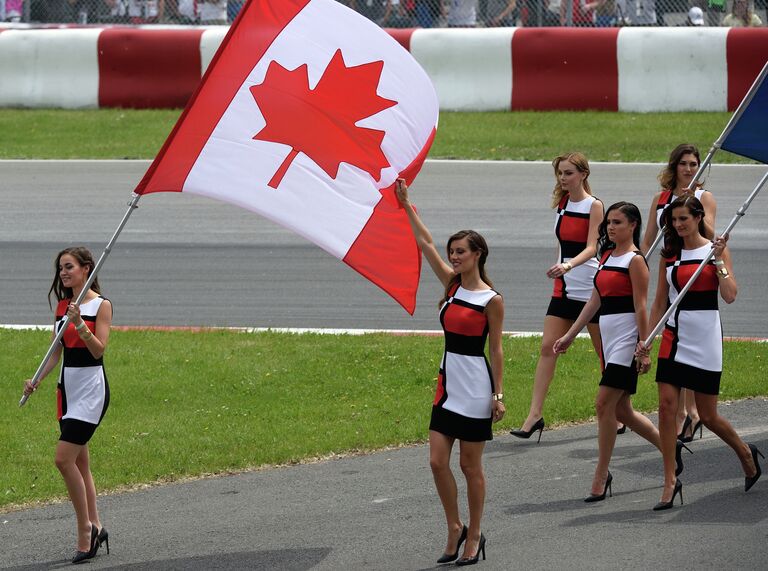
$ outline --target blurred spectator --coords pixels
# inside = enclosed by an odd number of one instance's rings
[[[127,11],[128,21],[133,24],[147,24],[156,23],[163,20],[165,5],[165,0],[127,0]]]
[[[719,26],[722,16],[726,11],[726,0],[708,0],[707,5],[707,20],[709,26]]]
[[[415,16],[417,25],[423,28],[428,28],[433,27],[438,19],[440,18],[442,10],[442,4],[441,0],[416,0],[415,5]]]
[[[487,0],[485,8],[485,25],[488,27],[513,27],[518,19],[519,11],[517,0]]]
[[[228,23],[227,10],[227,0],[210,0],[212,1],[197,0],[197,6],[200,23],[204,25],[225,25]]]
[[[623,16],[623,23],[634,26],[655,26],[658,22],[656,11],[656,0],[618,0],[617,3]]]
[[[722,22],[722,26],[733,27],[759,27],[763,25],[761,20],[753,11],[752,3],[747,0],[734,0],[732,8],[732,12],[725,16]]]
[[[616,25],[618,20],[616,2],[615,0],[606,0],[595,8],[595,26],[600,27],[612,27]]]
[[[0,0],[0,20],[12,22],[17,22],[21,21],[23,14],[23,0],[6,0],[4,1]]]
[[[227,15],[229,22],[233,22],[236,18],[243,6],[245,0],[229,0],[227,4]]]
[[[447,27],[476,27],[477,23],[477,0],[451,0],[447,20]]]
[[[197,24],[196,0],[166,0],[164,13],[167,22],[174,24],[189,25]]]
[[[30,16],[32,21],[48,23],[70,23],[76,21],[76,15],[74,9],[77,0],[33,0],[30,9]]]
[[[390,17],[392,6],[390,0],[351,0],[349,5],[358,12],[381,26],[385,26]]]
[[[568,0],[562,0],[560,6],[560,23],[562,27],[570,24],[575,27],[590,27],[594,26],[594,13],[597,7],[603,4],[606,0],[596,0],[589,2],[582,0],[571,0],[572,9],[571,22],[568,21]]]
[[[704,26],[704,16],[703,12],[701,8],[697,6],[693,6],[689,10],[685,24],[685,26]]]

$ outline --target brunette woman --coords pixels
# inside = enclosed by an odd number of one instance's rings
[[[648,319],[646,307],[649,278],[648,266],[638,247],[642,222],[640,212],[633,203],[619,202],[609,207],[599,229],[598,247],[601,258],[595,278],[591,297],[568,332],[554,343],[553,352],[564,353],[580,331],[599,310],[599,321],[604,366],[596,403],[599,457],[587,502],[603,501],[612,488],[613,477],[608,468],[616,438],[615,422],[618,420],[655,446],[660,449],[659,433],[648,418],[634,411],[630,398],[636,392],[638,373],[646,373],[650,367],[650,360],[647,355],[635,360],[634,353],[639,339],[648,336]]]
[[[441,362],[429,429],[430,463],[435,483],[446,517],[448,536],[444,552],[436,562],[441,563],[456,561],[457,566],[477,563],[481,552],[485,560],[485,537],[481,530],[486,486],[482,458],[485,442],[492,439],[492,423],[502,419],[506,410],[503,403],[503,353],[501,340],[504,309],[502,296],[495,290],[485,271],[488,248],[483,236],[472,230],[459,231],[449,238],[447,245],[448,264],[440,256],[429,231],[409,202],[407,185],[403,179],[398,179],[396,189],[398,199],[406,211],[417,242],[430,266],[445,289],[440,304],[440,319],[445,335],[445,350]],[[455,440],[459,440],[460,466],[465,477],[469,508],[469,523],[465,526],[459,513],[457,485],[449,462]],[[486,357],[484,348],[489,337],[490,365]],[[462,557],[458,558],[462,543],[464,547]]]
[[[680,144],[670,153],[668,163],[658,176],[662,191],[655,194],[652,200],[648,222],[641,246],[642,251],[646,256],[661,227],[661,217],[665,209],[678,197],[691,195],[700,200],[704,207],[705,213],[704,224],[706,237],[710,239],[714,238],[717,204],[711,192],[705,190],[700,182],[693,189],[687,190],[700,167],[700,155],[696,146],[689,144]],[[697,431],[702,435],[702,424],[697,410],[693,393],[683,388],[681,395],[677,418],[678,438],[683,442],[690,442]]]
[[[734,302],[738,289],[733,273],[731,255],[726,245],[727,237],[721,236],[711,241],[706,238],[704,206],[696,197],[687,196],[675,199],[664,214],[664,245],[659,266],[659,279],[651,314],[651,324],[657,323],[713,248],[715,257],[709,261],[679,305],[666,322],[660,347],[656,377],[659,394],[659,428],[664,466],[664,486],[661,499],[653,509],[662,510],[671,508],[677,495],[682,499],[682,482],[676,478],[674,466],[677,434],[675,420],[681,388],[694,391],[697,408],[703,424],[736,452],[745,475],[745,492],[757,482],[761,474],[758,456],[763,456],[754,445],[745,443],[726,419],[718,414],[717,403],[722,367],[722,334],[717,294],[727,303]],[[648,349],[641,340],[638,347],[638,355],[648,355]]]
[[[96,502],[96,489],[91,471],[88,443],[105,414],[110,401],[109,388],[103,364],[103,355],[107,346],[112,318],[112,304],[100,295],[98,280],[94,280],[79,306],[73,302],[80,295],[95,265],[90,251],[83,247],[74,247],[59,251],[54,264],[55,272],[49,295],[53,294],[58,302],[55,312],[55,327],[57,333],[65,316],[68,320],[61,342],[41,373],[41,381],[55,368],[63,354],[57,387],[58,416],[61,433],[56,449],[55,463],[63,478],[77,518],[77,549],[71,563],[81,563],[95,556],[101,544],[105,542],[108,552],[108,533],[101,523]],[[28,379],[23,390],[26,396],[36,389]]]

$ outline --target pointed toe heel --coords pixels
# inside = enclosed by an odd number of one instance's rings
[[[683,485],[680,480],[676,480],[672,496],[669,502],[664,502],[660,501],[653,507],[653,511],[660,511],[670,509],[672,508],[674,503],[675,498],[679,493],[680,497],[680,504],[683,505],[683,498],[682,489]]]
[[[691,454],[694,454],[680,439],[676,443],[676,464],[675,477],[679,476],[683,472],[684,466],[682,458],[682,450],[685,449]]]
[[[766,459],[761,452],[757,448],[754,444],[748,444],[755,465],[756,471],[755,475],[750,477],[745,477],[745,492],[749,491],[750,488],[757,482],[761,475],[761,468],[758,459],[758,455],[764,459]]]
[[[537,430],[539,433],[537,443],[540,443],[541,438],[543,430],[545,427],[545,422],[543,417],[535,422],[529,431],[525,431],[527,430],[519,429],[510,431],[510,434],[518,438],[525,439],[529,439]]]
[[[464,525],[460,536],[457,544],[455,552],[451,554],[445,553],[439,558],[438,557],[437,563],[440,564],[447,563],[455,561],[458,557],[459,551],[461,546],[464,542],[466,540],[468,529],[466,525]]]
[[[483,560],[486,560],[486,556],[485,549],[486,540],[483,534],[481,532],[477,553],[472,557],[463,557],[457,560],[455,564],[456,566],[460,566],[473,565],[478,563],[481,552]]]
[[[606,480],[604,488],[602,494],[591,494],[583,500],[587,503],[592,503],[602,501],[606,498],[606,493],[610,493],[610,497],[612,497],[612,483],[613,477],[609,470]]]

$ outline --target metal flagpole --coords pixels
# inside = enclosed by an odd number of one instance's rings
[[[753,99],[763,81],[768,73],[768,60],[758,75],[747,93],[732,116],[721,134],[709,150],[707,155],[690,183],[685,190],[691,190],[699,179],[704,171],[709,165],[715,153],[720,149],[722,144],[743,114],[746,109]],[[663,228],[660,228],[654,241],[647,252],[644,253],[646,258],[650,256],[658,245],[662,238],[663,234]]]
[[[710,251],[706,257],[700,264],[692,276],[680,292],[675,300],[671,305],[650,334],[648,338],[644,340],[644,344],[647,348],[663,327],[670,316],[675,310],[682,300],[684,296],[696,280],[703,270],[704,266],[711,260],[714,255],[714,249],[710,249]],[[750,205],[768,179],[768,172],[765,174],[744,203],[738,210],[726,228],[720,235],[728,235],[738,222],[745,214]]]
[[[111,251],[114,244],[124,227],[133,211],[137,208],[137,203],[141,196],[133,192],[131,200],[128,204],[128,208],[118,227],[109,241],[99,259],[95,265],[81,291],[74,303],[79,306],[96,277],[98,272]],[[68,316],[65,315],[57,332],[48,350],[31,381],[35,388],[39,383],[42,371],[54,352],[56,347],[63,335],[68,323]],[[23,406],[28,399],[28,395],[23,395],[19,403],[19,407]]]

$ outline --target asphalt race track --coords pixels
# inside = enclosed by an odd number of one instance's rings
[[[342,263],[301,238],[248,211],[199,197],[168,193],[143,196],[100,274],[105,293],[115,304],[115,325],[233,326],[418,329],[438,329],[436,305],[441,289],[428,268],[424,265],[415,315],[411,318],[393,300]],[[45,325],[52,320],[45,299],[52,277],[52,261],[58,249],[83,242],[99,255],[125,212],[130,195],[149,164],[145,161],[0,161],[2,271],[0,290],[6,303],[0,323]],[[554,180],[551,165],[544,163],[428,161],[410,193],[439,244],[459,228],[475,228],[486,236],[491,250],[487,268],[496,288],[505,294],[507,309],[505,331],[540,331],[552,284],[544,274],[556,256],[549,199]],[[768,292],[765,275],[768,264],[768,195],[759,195],[735,230],[731,242],[740,294],[732,306],[721,305],[725,335],[767,337],[768,333],[768,306],[763,302]],[[646,217],[661,165],[650,164],[595,164],[590,179],[595,194],[607,204],[620,200],[636,201]],[[717,195],[719,228],[724,228],[763,174],[765,166],[713,166],[706,186]]]
[[[111,554],[101,552],[86,568],[127,571],[214,570],[432,570],[445,544],[443,516],[430,474],[426,445],[149,488],[99,497],[99,508],[110,535]],[[661,493],[661,460],[657,450],[631,432],[618,437],[612,461],[613,495],[601,503],[584,504],[597,455],[595,423],[546,430],[540,444],[500,434],[487,446],[484,461],[488,483],[483,528],[488,540],[483,570],[596,570],[699,569],[748,570],[765,568],[768,527],[768,481],[761,481],[745,495],[743,475],[734,453],[709,431],[690,445],[695,454],[684,456],[684,505],[665,512],[651,512]],[[143,198],[101,274],[105,292],[115,303],[117,325],[215,325],[437,329],[435,306],[440,288],[425,270],[415,317],[410,317],[384,294],[318,248],[248,212],[195,197],[156,194]],[[4,323],[45,324],[51,319],[44,299],[52,278],[52,256],[64,246],[83,242],[100,253],[124,213],[130,193],[148,165],[144,162],[0,162],[0,278]],[[439,241],[460,227],[473,227],[486,234],[492,248],[488,269],[508,304],[506,330],[539,330],[552,285],[543,274],[555,255],[551,212],[547,207],[553,177],[548,164],[429,162],[411,194]],[[0,514],[0,569],[20,571],[67,568],[74,549],[74,516],[70,503],[63,503]],[[768,197],[758,197],[732,239],[741,296],[723,311],[726,335],[766,336],[765,280]],[[596,194],[608,202],[636,197],[647,211],[659,166],[596,164],[592,178]],[[724,227],[766,167],[713,167],[709,186],[718,194],[720,227]],[[721,411],[745,440],[768,452],[767,400],[761,398],[719,405]],[[466,516],[464,484],[454,455],[462,512]],[[5,414],[24,414],[14,407]]]

